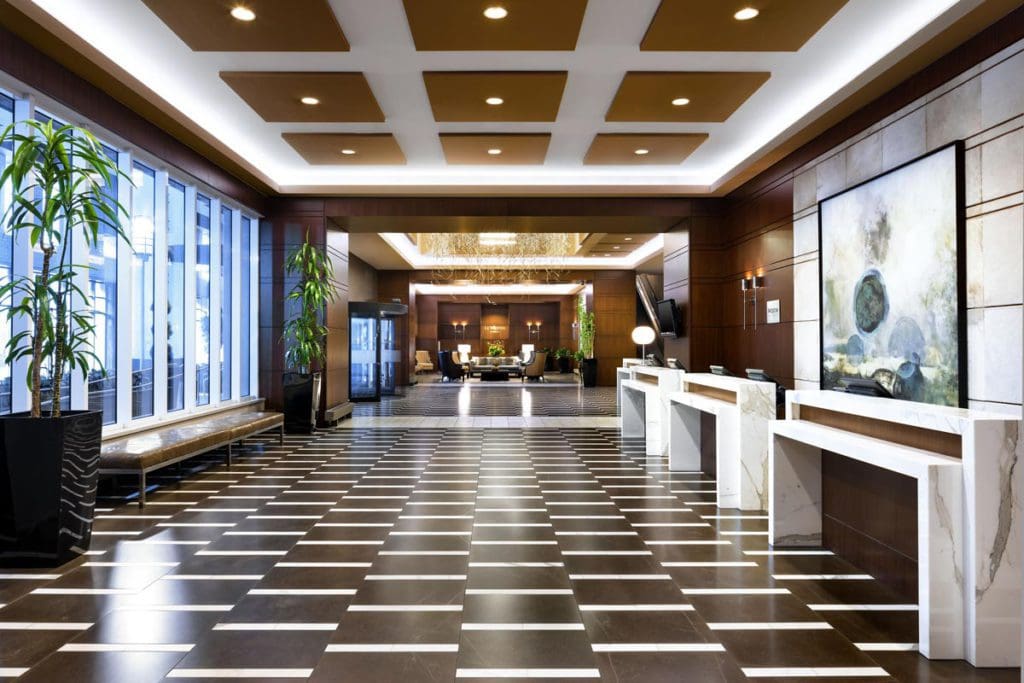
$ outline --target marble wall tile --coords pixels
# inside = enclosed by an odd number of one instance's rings
[[[987,70],[981,76],[981,97],[982,125],[987,128],[1024,113],[1024,52],[1019,52]]]
[[[1024,303],[1024,280],[1022,276],[1022,264],[1024,260],[1024,207],[1018,206],[986,214],[967,221],[967,305],[973,308]]]
[[[1017,404],[1009,404],[975,400],[969,400],[968,405],[969,409],[992,413],[1010,415],[1020,418],[1022,415],[1022,406]]]
[[[820,376],[821,355],[819,338],[820,332],[818,320],[794,322],[794,378],[818,383]]]
[[[1019,129],[990,141],[981,146],[981,200],[986,201],[1020,191],[1024,188],[1024,129]]]
[[[971,206],[981,203],[982,191],[982,173],[981,146],[969,148],[965,151],[964,171],[965,175],[965,202],[967,206]]]
[[[1007,403],[1022,403],[1021,378],[1024,374],[1024,359],[1022,355],[1022,343],[1024,339],[1024,322],[1021,305],[968,310],[968,395],[971,399]]]
[[[882,133],[874,133],[861,140],[847,149],[846,154],[846,180],[847,186],[852,186],[879,174],[882,169]]]
[[[928,150],[937,149],[954,140],[966,138],[980,131],[982,127],[981,120],[981,79],[972,79],[929,102],[926,108],[926,142]]]
[[[795,264],[793,273],[794,302],[793,319],[797,321],[818,320],[820,315],[819,296],[819,262],[817,258],[810,261]]]
[[[819,201],[829,197],[843,190],[846,186],[845,152],[840,152],[820,163],[816,168],[817,178],[817,197]]]
[[[801,210],[815,205],[817,200],[817,179],[816,170],[814,167],[795,176],[794,181],[794,213]]]
[[[794,221],[793,228],[793,256],[799,256],[818,251],[818,214],[816,212]]]
[[[926,153],[926,110],[922,107],[895,121],[881,132],[882,146],[882,166],[883,170],[894,168]]]
[[[794,388],[797,390],[815,390],[820,388],[820,381],[813,381],[797,379],[794,383]]]

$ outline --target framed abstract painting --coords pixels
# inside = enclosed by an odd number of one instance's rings
[[[964,167],[964,144],[958,141],[819,202],[821,385],[826,390],[840,385],[843,378],[874,379],[898,399],[952,406],[966,406],[966,361]]]

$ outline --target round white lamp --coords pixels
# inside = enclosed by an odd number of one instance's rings
[[[648,326],[638,326],[632,331],[631,336],[633,342],[642,346],[643,348],[643,359],[646,364],[646,345],[654,342],[656,335],[654,329]]]

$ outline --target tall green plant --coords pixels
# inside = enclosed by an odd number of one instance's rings
[[[0,145],[14,149],[11,162],[0,175],[0,187],[10,183],[12,199],[1,220],[12,234],[27,233],[32,248],[42,254],[41,268],[34,275],[14,277],[0,288],[0,300],[10,301],[6,314],[8,321],[25,317],[29,322],[28,328],[12,335],[6,346],[6,363],[28,358],[27,384],[31,392],[31,417],[41,417],[42,391],[41,370],[45,361],[49,366],[51,387],[50,417],[60,416],[61,388],[65,372],[77,370],[86,378],[90,364],[102,369],[102,363],[93,350],[94,326],[89,310],[90,296],[77,285],[79,273],[90,266],[73,264],[72,245],[79,234],[89,249],[96,245],[101,227],[111,227],[124,241],[129,241],[120,221],[129,214],[121,204],[104,194],[104,188],[126,176],[89,132],[74,126],[30,121],[11,123],[0,135]],[[73,306],[76,299],[84,305]]]
[[[582,354],[583,358],[593,358],[594,352],[595,320],[594,313],[586,310],[585,296],[581,294],[577,301],[577,315],[579,326],[579,336],[578,351]]]
[[[286,276],[299,278],[286,297],[286,301],[298,303],[298,313],[285,322],[282,340],[285,345],[285,362],[288,367],[297,369],[301,373],[308,373],[315,364],[323,364],[328,330],[323,321],[326,305],[336,299],[333,265],[326,250],[310,243],[308,229],[304,241],[288,254],[284,265]]]

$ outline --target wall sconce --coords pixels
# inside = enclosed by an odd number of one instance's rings
[[[541,321],[527,321],[528,331],[528,338],[533,339],[535,334],[539,341],[539,338],[541,325]]]
[[[758,299],[757,294],[757,290],[764,287],[764,275],[754,275],[741,279],[741,293],[743,304],[743,329],[747,330],[747,318],[746,313],[748,301],[753,304],[753,329],[757,330],[757,305]],[[748,299],[748,292],[752,292],[752,297]]]
[[[466,327],[468,323],[465,321],[454,321],[451,323],[454,329],[454,333],[455,339],[465,339]]]

